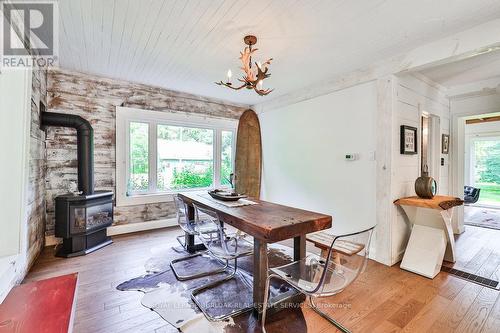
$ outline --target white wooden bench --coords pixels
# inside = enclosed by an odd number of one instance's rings
[[[340,265],[340,256],[337,254],[341,254],[349,256],[355,255],[364,249],[364,244],[356,243],[351,241],[339,239],[335,243],[332,249],[333,253],[333,258],[335,263]],[[306,240],[312,243],[321,250],[321,257],[327,259],[328,253],[333,241],[336,236],[330,233],[324,231],[322,232],[314,233],[306,236]]]

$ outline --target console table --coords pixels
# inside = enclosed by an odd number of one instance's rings
[[[455,262],[455,245],[453,232],[451,223],[454,207],[459,206],[463,204],[463,200],[455,197],[447,196],[435,196],[431,199],[426,199],[414,196],[398,199],[393,203],[402,207],[413,226],[408,244],[402,261],[400,267],[404,269],[433,279],[440,271],[443,259],[451,262]]]

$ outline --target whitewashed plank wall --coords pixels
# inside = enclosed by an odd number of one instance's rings
[[[420,176],[420,146],[418,155],[400,155],[400,125],[412,126],[420,129],[420,112],[424,111],[440,117],[440,134],[449,134],[450,124],[450,110],[449,101],[441,90],[411,75],[404,75],[397,78],[396,85],[395,107],[393,118],[392,136],[393,142],[392,167],[393,173],[391,183],[392,201],[402,197],[415,195],[414,184],[416,178]],[[391,231],[392,246],[391,253],[391,265],[401,260],[410,234],[411,228],[402,211],[394,205],[391,205],[392,226]],[[437,157],[444,159],[444,165],[439,167],[439,177],[438,192],[442,195],[448,195],[449,169],[448,154],[441,154]],[[420,130],[418,132],[417,143],[421,142]]]
[[[95,185],[97,190],[115,190],[115,117],[116,107],[120,105],[142,109],[169,112],[186,112],[218,117],[238,118],[246,107],[228,105],[216,100],[189,94],[170,91],[165,89],[62,70],[51,70],[48,74],[48,112],[55,112],[77,114],[90,121],[94,129],[94,141]],[[74,129],[51,128],[47,129],[47,176],[46,189],[47,211],[47,235],[54,235],[54,197],[68,191],[72,183],[76,183],[77,178],[76,161],[76,138]],[[173,216],[174,211],[172,202],[121,207],[115,207],[115,224],[123,224],[163,219]]]
[[[45,70],[35,69],[32,76],[31,115],[30,138],[29,175],[27,204],[26,208],[28,219],[28,267],[30,267],[40,252],[44,245],[44,241],[46,218],[46,211],[45,188],[46,166],[45,134],[40,128],[40,103],[47,105],[47,78]]]

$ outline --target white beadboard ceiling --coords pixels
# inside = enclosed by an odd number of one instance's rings
[[[432,68],[421,71],[422,74],[445,87],[450,88],[458,86],[500,77],[500,51],[496,51],[480,55],[451,63],[434,67]]]
[[[472,27],[481,23],[500,17],[500,1],[494,0],[250,0],[60,0],[60,67],[68,69],[222,99],[231,102],[245,104],[256,104],[355,69]],[[258,38],[256,59],[275,58],[269,69],[273,76],[265,81],[265,86],[276,90],[267,97],[260,97],[252,91],[234,91],[215,85],[214,81],[222,80],[230,67],[234,77],[239,75],[239,52],[244,46],[242,39],[245,34],[255,34]]]

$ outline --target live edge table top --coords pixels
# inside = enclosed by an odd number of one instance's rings
[[[222,221],[254,237],[269,243],[276,242],[304,235],[308,233],[315,232],[330,228],[332,224],[332,217],[324,214],[308,211],[252,198],[250,199],[258,204],[236,207],[228,207],[215,201],[208,197],[206,192],[186,192],[178,195],[188,204],[196,204],[203,207],[209,208],[217,212]]]
[[[437,195],[430,199],[420,198],[416,196],[403,198],[398,199],[394,201],[394,204],[399,205],[403,205],[420,207],[441,210],[447,210],[453,207],[463,205],[463,201],[462,199],[450,196],[445,196]]]

